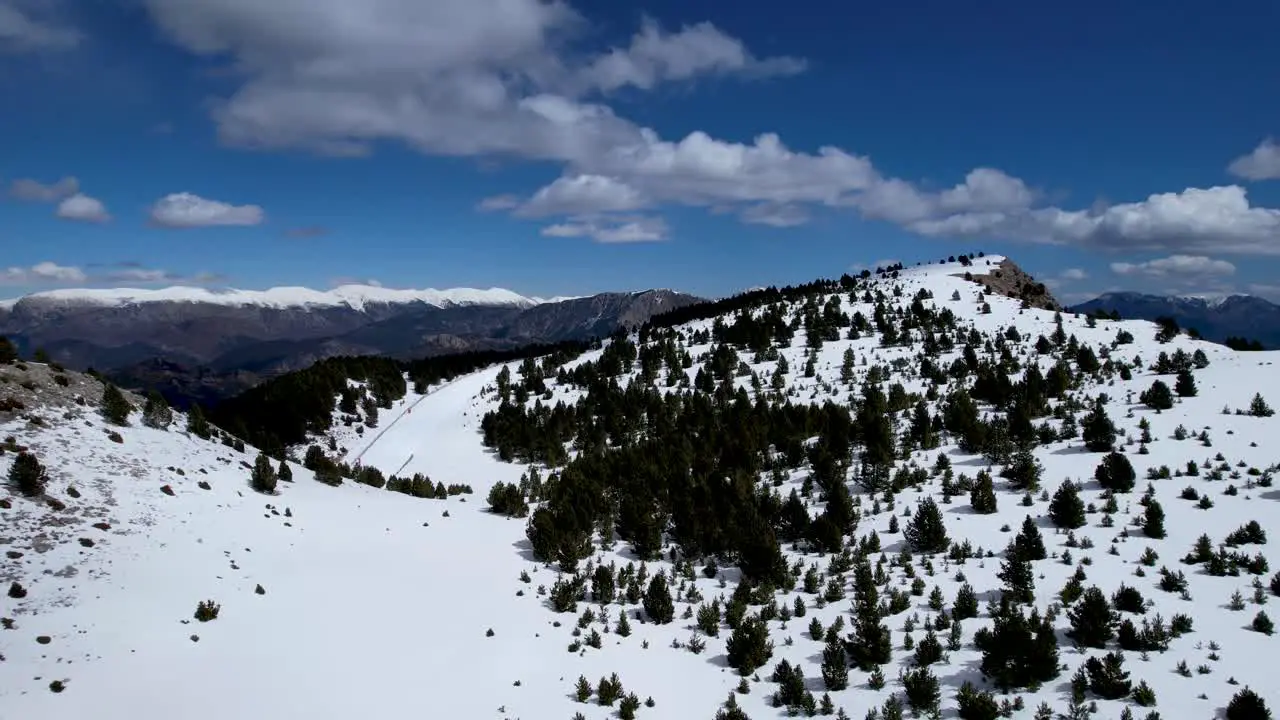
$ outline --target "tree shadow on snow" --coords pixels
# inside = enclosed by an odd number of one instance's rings
[[[521,539],[512,543],[512,547],[517,549],[522,559],[532,562],[538,562],[532,549],[532,543],[527,539]]]

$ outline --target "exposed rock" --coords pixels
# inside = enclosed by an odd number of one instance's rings
[[[970,272],[963,274],[966,278],[983,286],[987,291],[1024,301],[1028,306],[1049,310],[1061,311],[1063,307],[1052,295],[1044,283],[1038,282],[1011,260],[1005,259],[992,266],[984,266],[981,259],[976,259],[974,268],[985,272]]]

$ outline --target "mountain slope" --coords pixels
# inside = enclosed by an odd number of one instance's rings
[[[1138,293],[1124,292],[1107,294],[1070,308],[1075,312],[1088,313],[1098,311],[1119,312],[1122,317],[1149,320],[1154,320],[1160,317],[1173,317],[1183,328],[1194,328],[1206,339],[1220,343],[1231,337],[1244,338],[1259,341],[1266,348],[1272,349],[1280,347],[1280,306],[1255,296],[1241,295],[1207,298],[1151,295]]]
[[[505,290],[397,290],[360,286],[344,286],[324,293],[304,288],[215,292],[198,288],[170,288],[162,290],[72,290],[37,293],[0,306],[0,332],[28,351],[42,347],[54,361],[75,369],[97,368],[126,386],[162,389],[173,401],[213,403],[275,375],[308,366],[318,360],[339,355],[374,354],[407,358],[474,350],[505,349],[531,343],[548,343],[606,335],[618,328],[639,325],[654,313],[700,301],[693,296],[662,290],[633,293],[608,293],[585,298],[530,299]]]
[[[994,688],[983,676],[978,630],[992,626],[1006,546],[1027,517],[1042,537],[1047,557],[1031,562],[1036,608],[1045,614],[1074,572],[1109,598],[1125,584],[1152,604],[1122,615],[1135,624],[1187,615],[1194,627],[1159,650],[1123,652],[1132,684],[1148,683],[1162,717],[1213,717],[1246,685],[1276,706],[1267,663],[1277,640],[1250,628],[1274,571],[1250,574],[1270,545],[1244,544],[1237,576],[1179,562],[1203,532],[1214,546],[1251,519],[1273,540],[1280,532],[1272,441],[1280,418],[1220,413],[1250,406],[1255,393],[1280,402],[1279,353],[1240,353],[1182,336],[1160,345],[1150,322],[1062,319],[1060,343],[1053,312],[1021,308],[1018,300],[986,294],[948,264],[900,271],[900,276],[691,322],[550,361],[505,363],[383,401],[375,421],[362,401],[313,441],[352,477],[419,476],[474,489],[439,501],[349,481],[329,488],[299,465],[269,498],[246,486],[254,455],[171,430],[125,427],[117,444],[91,407],[43,411],[45,428],[13,416],[0,430],[35,450],[52,470],[50,493],[68,504],[61,512],[16,495],[3,512],[9,547],[23,554],[2,566],[30,592],[4,605],[16,628],[0,631],[0,717],[136,717],[137,710],[193,718],[308,716],[558,718],[615,716],[619,708],[575,701],[579,675],[593,686],[613,673],[641,703],[636,717],[711,718],[730,694],[751,719],[786,717],[770,698],[803,704],[806,691],[855,717],[908,695],[898,673],[909,671],[939,614],[928,598],[936,587],[950,616],[965,583],[976,592],[976,616],[937,631],[944,648],[955,625],[959,644],[930,666],[946,716],[954,716],[960,685]],[[1061,360],[1072,370],[1071,383],[1034,422],[1055,430],[1032,449],[1046,495],[1017,491],[985,454],[961,449],[947,407],[962,385],[977,398],[1001,390],[982,364],[1001,360],[1000,344],[1023,369],[1034,362],[1050,380]],[[820,490],[834,475],[822,456],[838,444],[845,410],[855,422],[853,445],[835,466],[859,513],[856,530],[838,538],[845,548],[878,538],[865,567],[887,609],[890,655],[878,688],[867,671],[849,666],[847,689],[826,689],[823,631],[841,618],[845,639],[857,618],[856,561],[816,547],[833,507]],[[573,533],[574,513],[595,514],[594,491],[618,503],[612,534],[565,570],[535,557],[548,536],[526,536],[526,521],[491,513],[486,497],[519,515],[505,482],[530,503],[535,526]],[[762,618],[772,647],[767,661],[740,678],[727,616],[747,566],[772,574],[768,551],[781,553],[793,586],[752,591],[743,611]],[[1133,491],[1109,493],[1093,477],[1103,457],[1060,428],[1084,422],[1093,399],[1104,395],[1102,407],[1122,432],[1116,446],[1138,474]],[[1104,650],[1071,648],[1069,612],[1050,612],[1062,670],[1035,688],[1016,689],[1027,717],[1042,703],[1067,713],[1072,673]],[[1158,413],[1137,400],[1159,378],[1151,363],[1185,353],[1199,392]],[[640,571],[670,578],[671,617],[666,623],[652,583],[622,581],[614,602],[595,604],[599,568]],[[1069,533],[1052,528],[1049,499],[1066,479],[1079,480],[1086,522]],[[934,500],[953,546],[940,554],[913,549],[912,516]],[[873,435],[886,421],[893,437],[888,484],[868,493]],[[790,521],[767,514],[769,492],[782,503],[794,489],[810,526],[795,540],[781,541]],[[958,485],[990,467],[998,511],[980,515]],[[915,399],[942,419],[935,448],[909,443]],[[1147,483],[1165,515],[1163,539],[1143,535]],[[862,413],[876,387],[896,398],[895,382],[908,394],[905,409]],[[535,485],[525,455],[556,454],[552,433],[572,465],[541,469]],[[679,554],[719,532],[728,545],[708,573],[706,554]],[[1159,567],[1185,572],[1186,595],[1159,590]],[[714,638],[698,629],[699,608],[720,598]],[[1103,718],[1134,702],[1085,691]],[[201,624],[190,617],[204,598],[222,603],[218,619]],[[648,521],[666,517],[656,548],[646,548]],[[351,393],[377,404],[371,383],[352,382]],[[689,488],[714,488],[703,503],[683,503]],[[980,415],[1004,418],[1005,408],[980,399]],[[586,581],[580,596],[563,590],[575,572]],[[775,671],[783,659],[801,670],[803,681]],[[1086,345],[1106,368],[1088,369]],[[1188,486],[1212,506],[1182,499]],[[968,340],[978,369],[965,370]],[[742,337],[732,351],[716,337]],[[743,449],[772,446],[762,458]],[[623,612],[631,633],[616,632]]]

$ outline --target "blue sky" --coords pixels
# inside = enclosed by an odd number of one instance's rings
[[[1117,288],[1173,292],[1252,292],[1280,300],[1280,149],[1268,138],[1280,138],[1280,6],[1266,0],[1208,3],[982,3],[912,0],[889,4],[803,0],[763,3],[488,0],[284,0],[256,4],[235,0],[0,0],[1,113],[0,296],[64,286],[204,284],[252,288],[371,281],[394,287],[504,287],[535,296],[664,286],[715,296],[757,285],[799,282],[893,259],[910,263],[978,249],[1009,254],[1069,301]]]

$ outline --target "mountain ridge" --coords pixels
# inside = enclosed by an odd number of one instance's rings
[[[1182,327],[1193,328],[1205,338],[1215,342],[1224,342],[1229,338],[1240,338],[1259,341],[1265,348],[1280,348],[1280,306],[1256,295],[1234,294],[1201,296],[1187,295],[1160,295],[1140,292],[1122,291],[1103,294],[1088,301],[1071,306],[1069,310],[1080,313],[1117,312],[1123,317],[1155,321],[1159,317],[1172,317]]]

